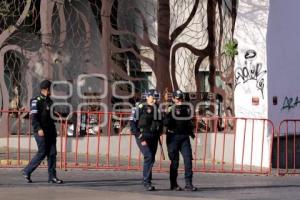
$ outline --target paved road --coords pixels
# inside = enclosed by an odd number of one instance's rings
[[[154,192],[144,192],[141,183],[141,172],[127,172],[80,170],[58,171],[59,177],[65,180],[65,184],[61,185],[53,185],[47,183],[47,173],[45,169],[39,169],[31,176],[35,183],[29,184],[25,183],[20,173],[20,169],[0,169],[0,199],[11,200],[28,199],[32,200],[36,199],[51,200],[59,199],[70,200],[75,200],[79,199],[92,200],[107,199],[124,200],[128,199],[133,200],[143,199],[152,200],[166,200],[171,198],[174,200],[196,198],[200,200],[223,199],[279,199],[291,200],[300,199],[300,176],[290,177],[285,177],[240,175],[216,174],[196,174],[194,180],[196,186],[200,188],[198,192],[173,191],[169,191],[168,175],[163,173],[154,174],[154,185],[159,189]],[[184,187],[183,175],[181,174],[178,182]]]

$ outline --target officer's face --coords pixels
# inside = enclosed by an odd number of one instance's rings
[[[147,103],[151,105],[153,105],[156,101],[156,99],[152,96],[148,96],[147,99]]]
[[[182,100],[177,98],[173,98],[173,102],[176,104],[181,104]]]
[[[41,93],[46,96],[50,96],[51,94],[51,93],[50,89],[43,89],[42,88]]]

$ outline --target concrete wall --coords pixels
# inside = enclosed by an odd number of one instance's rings
[[[266,43],[266,39],[269,5],[269,0],[250,1],[248,0],[239,0],[238,12],[235,30],[234,37],[238,42],[238,54],[235,60],[235,93],[234,98],[235,104],[235,112],[237,117],[258,118],[268,118],[268,78]],[[243,148],[244,139],[245,137],[245,143],[244,160],[243,158],[242,151],[235,151],[236,161],[238,163],[250,164],[251,160],[252,134],[252,128],[248,128],[249,125],[242,121],[238,121],[236,131],[236,140],[235,144],[237,149],[239,150]],[[260,165],[261,161],[261,147],[263,141],[265,147],[269,147],[270,142],[269,141],[268,134],[262,135],[262,123],[256,123],[255,128],[253,145],[255,148],[254,156],[252,161],[254,165]],[[267,168],[269,161],[269,156],[264,156],[263,165]],[[270,149],[268,148],[264,148],[263,151],[265,155],[269,155]],[[267,134],[267,125],[264,130]],[[263,136],[265,140],[261,140]],[[246,132],[244,131],[246,125]]]
[[[268,78],[269,84],[268,88],[269,118],[278,126],[280,121],[284,119],[300,118],[299,113],[300,106],[299,105],[300,101],[299,72],[300,74],[299,61],[300,47],[299,43],[300,29],[299,22],[300,14],[299,12],[300,0],[272,0],[270,3],[270,9],[267,39],[268,61]],[[273,105],[273,97],[277,99],[277,105]]]

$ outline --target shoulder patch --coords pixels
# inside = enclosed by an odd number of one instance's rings
[[[169,106],[167,110],[167,112],[171,112],[174,107],[174,105],[170,106]]]

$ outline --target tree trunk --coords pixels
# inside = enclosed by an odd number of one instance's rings
[[[168,88],[169,90],[173,88],[174,89],[172,86],[170,70],[170,50],[171,48],[169,35],[170,33],[170,6],[169,1],[163,0],[159,0],[158,3],[158,12],[157,16],[158,28],[158,46],[157,50],[155,54],[155,61],[154,72],[156,76],[157,80],[157,89],[161,92]],[[177,80],[173,80],[174,83]]]
[[[217,50],[216,45],[217,47],[216,28],[216,10],[217,0],[208,0],[207,7],[207,12],[208,28],[207,26],[209,42],[208,44],[209,52],[209,64],[210,62],[209,71],[209,80],[210,92],[215,93],[215,89],[216,85],[215,81],[216,79],[216,74],[217,58],[216,54]],[[215,104],[214,97],[211,103],[212,103],[211,112],[215,114],[214,102]]]
[[[40,8],[41,29],[42,41],[42,49],[41,49],[43,61],[43,74],[44,74],[43,78],[50,79],[54,78],[53,77],[53,68],[52,64],[53,62],[51,58],[51,54],[52,36],[52,16],[55,3],[51,1],[41,1]]]

